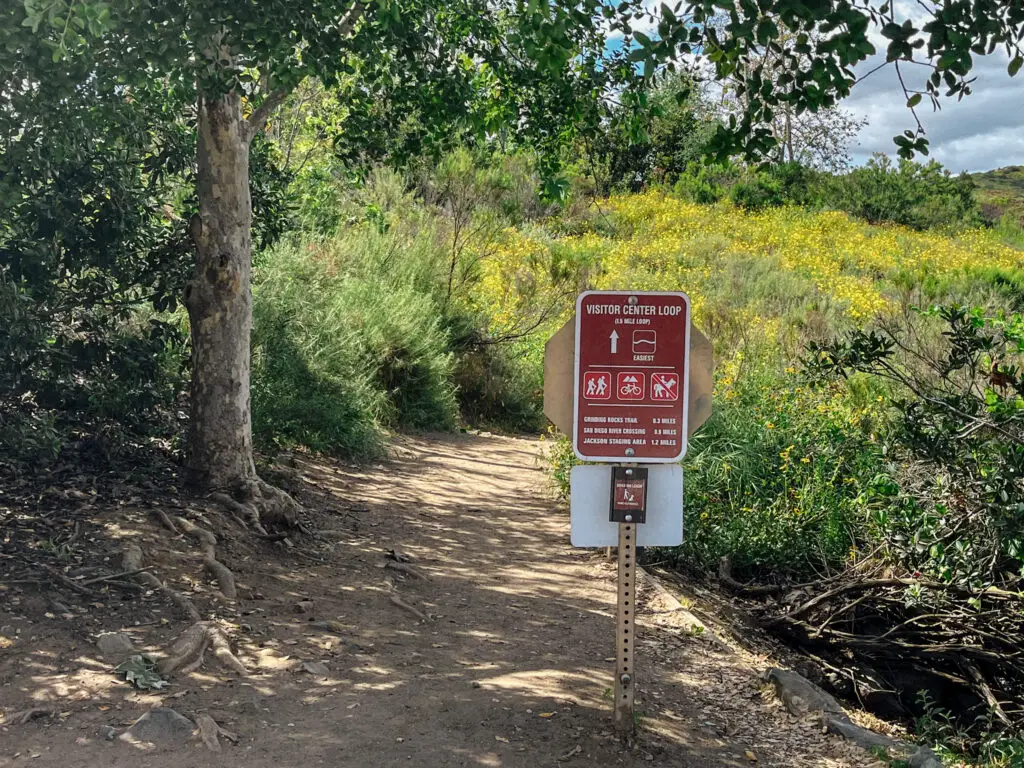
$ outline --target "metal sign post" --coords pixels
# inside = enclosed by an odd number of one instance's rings
[[[619,523],[616,631],[616,668],[614,686],[614,721],[616,729],[624,733],[631,733],[635,727],[634,707],[635,679],[633,662],[635,642],[634,624],[636,523]]]
[[[688,435],[710,416],[713,365],[710,342],[692,326],[689,297],[679,292],[588,291],[578,297],[575,317],[546,343],[544,412],[563,433],[571,434],[575,456],[597,464],[574,466],[570,479],[571,540],[575,547],[618,546],[617,602],[615,640],[614,723],[619,733],[630,734],[634,731],[636,550],[638,546],[678,546],[683,536],[683,478],[679,460],[685,455]]]

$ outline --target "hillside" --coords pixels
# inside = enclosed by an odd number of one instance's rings
[[[989,221],[998,221],[1004,214],[1009,214],[1020,222],[1024,222],[1024,166],[1009,166],[988,171],[970,174],[977,187],[976,197],[981,205],[983,214]]]

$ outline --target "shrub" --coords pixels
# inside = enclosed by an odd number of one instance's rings
[[[505,431],[538,433],[543,430],[546,423],[542,408],[543,368],[537,361],[538,354],[542,357],[543,335],[538,333],[531,339],[499,345],[485,345],[460,355],[455,374],[462,416],[467,423]],[[539,343],[541,347],[539,354],[536,347]]]
[[[741,208],[757,210],[768,207],[776,207],[782,205],[785,201],[781,184],[778,180],[767,174],[759,173],[748,174],[730,189],[729,196],[733,203]]]
[[[679,198],[703,205],[713,204],[723,199],[728,193],[729,188],[734,184],[739,177],[739,170],[731,164],[721,165],[708,165],[693,163],[688,166],[684,172],[680,174],[673,187],[673,193]]]
[[[253,404],[255,433],[263,445],[302,444],[314,450],[354,455],[379,451],[383,430],[389,427],[450,429],[455,424],[457,409],[452,377],[453,359],[438,307],[430,294],[418,289],[416,265],[386,273],[379,261],[401,244],[366,227],[326,245],[311,244],[278,248],[263,259],[254,287],[254,349]],[[375,280],[363,276],[371,268],[380,270]]]
[[[980,308],[968,309],[953,305],[932,309],[910,327],[903,323],[878,330],[855,330],[844,340],[811,346],[810,371],[825,380],[857,371],[890,383],[901,397],[895,401],[899,428],[891,433],[892,453],[900,462],[899,470],[890,476],[881,475],[872,485],[873,523],[886,543],[886,554],[909,570],[925,573],[943,582],[976,586],[996,584],[1017,590],[1024,572],[1024,497],[1019,480],[1024,471],[1024,384],[1021,367],[1024,346],[1024,317],[1002,312],[990,314]]]
[[[922,164],[902,159],[895,165],[885,155],[875,155],[865,166],[833,178],[827,194],[827,204],[873,223],[895,223],[921,230],[935,227],[944,229],[977,226],[978,210],[973,194],[974,184],[968,176],[954,177],[936,161]]]
[[[693,438],[686,461],[685,543],[673,553],[677,560],[702,569],[714,569],[720,557],[729,556],[735,569],[746,574],[804,576],[843,564],[863,525],[858,499],[864,483],[870,478],[880,454],[870,441],[874,409],[837,391],[823,395],[809,391],[795,374],[776,369],[771,349],[764,349],[739,366],[725,366],[717,381],[715,414]]]

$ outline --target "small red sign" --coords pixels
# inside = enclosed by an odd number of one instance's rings
[[[651,378],[651,386],[650,397],[652,401],[657,401],[662,402],[679,400],[679,378],[676,374],[652,373]]]
[[[629,467],[617,466],[612,469],[612,493],[609,519],[613,522],[625,522],[646,523],[646,518],[648,469],[641,467]]]
[[[616,483],[614,504],[615,508],[620,510],[643,509],[644,485],[643,481],[636,480],[630,481],[627,480]]]
[[[618,372],[616,384],[616,390],[618,398],[624,401],[639,400],[643,400],[645,396],[645,385],[646,377],[644,373],[635,371]]]
[[[583,460],[613,462],[674,462],[686,454],[686,406],[691,315],[689,300],[684,293],[593,291],[581,294],[577,301],[575,400],[573,443],[575,454]]]
[[[584,374],[583,391],[583,397],[588,400],[610,400],[612,395],[611,378],[611,374],[607,372],[588,372]]]

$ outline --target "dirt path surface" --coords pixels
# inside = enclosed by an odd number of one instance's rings
[[[614,566],[597,552],[570,548],[567,511],[552,499],[539,462],[540,443],[534,440],[462,435],[401,440],[390,462],[366,468],[297,458],[294,469],[305,485],[304,503],[320,499],[318,526],[332,530],[315,546],[250,552],[222,540],[222,558],[239,576],[239,601],[213,603],[208,582],[189,580],[187,558],[176,578],[204,605],[214,606],[252,677],[237,680],[210,663],[159,692],[136,692],[110,674],[110,664],[98,656],[92,640],[100,629],[124,629],[140,648],[159,649],[187,624],[163,619],[155,596],[71,611],[65,623],[27,618],[36,595],[26,592],[0,606],[0,634],[14,638],[0,653],[0,709],[8,714],[34,706],[52,709],[55,716],[0,725],[0,766],[319,766],[491,766],[534,768],[545,766],[874,766],[870,756],[789,717],[758,677],[771,662],[692,630],[686,614],[654,590],[641,595],[637,654],[639,733],[634,745],[625,745],[612,735],[609,696],[613,663]],[[104,738],[160,703],[193,719],[206,713],[239,738],[215,754],[196,742],[152,749]],[[172,570],[177,541],[162,545],[159,531],[144,514],[131,524],[97,512],[109,535],[141,541],[157,561]],[[393,549],[419,574],[394,569]]]

